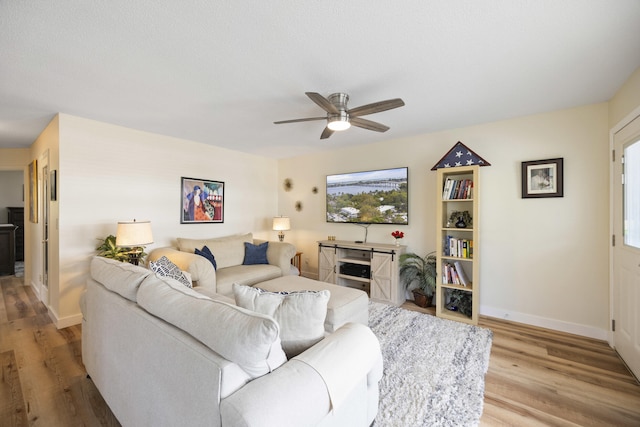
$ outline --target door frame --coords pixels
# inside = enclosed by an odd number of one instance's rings
[[[610,129],[609,135],[610,175],[610,186],[609,191],[610,195],[609,208],[609,236],[615,235],[614,220],[614,185],[616,185],[616,178],[614,175],[614,167],[613,152],[615,144],[614,138],[616,134],[640,116],[640,105],[631,112]],[[610,237],[609,244],[609,322],[607,330],[608,343],[613,348],[615,348],[614,334],[611,327],[614,317],[614,249]],[[618,236],[616,244],[620,244],[622,236]],[[616,153],[616,160],[623,153]]]

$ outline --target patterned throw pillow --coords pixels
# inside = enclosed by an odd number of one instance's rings
[[[268,242],[257,245],[251,244],[253,243],[244,242],[245,250],[245,254],[244,258],[243,265],[268,264],[267,256]]]
[[[209,260],[212,264],[214,268],[214,270],[217,270],[217,264],[214,256],[208,247],[209,246],[203,246],[202,250],[195,248],[194,253],[198,255],[202,256]]]
[[[330,294],[328,290],[317,291],[271,292],[254,287],[239,285],[234,283],[233,288],[236,304],[240,307],[273,317],[279,323],[282,346],[289,359],[296,356],[317,343],[324,338],[325,331],[324,326]]]
[[[150,269],[160,276],[172,278],[192,289],[192,284],[190,278],[177,266],[169,260],[166,256],[163,256],[154,262],[152,260],[150,263]]]

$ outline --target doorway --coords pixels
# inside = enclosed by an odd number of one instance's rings
[[[635,118],[616,131],[613,136],[614,160],[612,179],[612,222],[613,226],[612,257],[612,318],[613,344],[616,350],[636,377],[640,379],[640,317],[637,313],[640,306],[640,112]]]

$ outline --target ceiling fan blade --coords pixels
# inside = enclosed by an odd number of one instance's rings
[[[355,126],[369,130],[380,132],[385,132],[390,129],[388,126],[369,120],[357,117],[352,117],[354,118],[350,118],[350,123]]]
[[[330,137],[330,136],[335,132],[327,127],[326,126],[322,133],[320,139],[326,139]]]
[[[403,100],[399,98],[387,100],[368,104],[348,110],[349,115],[352,117],[357,117],[375,113],[392,109],[400,107],[405,105]]]
[[[314,102],[324,110],[330,113],[337,114],[339,113],[339,110],[326,98],[318,93],[314,92],[305,92],[306,95]]]
[[[274,122],[274,124],[294,123],[298,122],[302,122],[320,120],[325,120],[328,118],[325,116],[323,117],[318,117],[306,118],[287,120]]]

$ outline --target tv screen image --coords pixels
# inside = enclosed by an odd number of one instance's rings
[[[327,222],[336,223],[389,224],[408,225],[408,167],[328,175],[326,181],[326,214]]]

